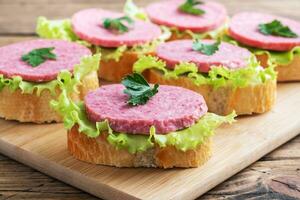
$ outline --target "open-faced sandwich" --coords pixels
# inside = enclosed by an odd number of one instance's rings
[[[278,81],[300,81],[300,22],[282,17],[273,15],[253,12],[242,12],[233,16],[229,26],[228,32],[229,38],[225,37],[226,41],[234,39],[238,45],[246,47],[255,54],[257,58],[264,67],[271,65],[275,65],[276,69],[278,72]]]
[[[142,56],[134,65],[134,71],[138,73],[145,73],[151,83],[155,83],[180,86],[193,90],[203,95],[208,107],[208,111],[223,115],[232,112],[234,109],[238,115],[257,113],[263,113],[270,110],[274,104],[276,96],[276,73],[272,67],[266,68],[262,68],[251,53],[246,49],[224,42],[219,42],[212,40],[180,40],[169,42],[159,45],[156,51],[156,56]]]
[[[153,53],[157,45],[170,37],[170,32],[150,22],[131,17],[122,13],[99,9],[86,9],[78,12],[73,15],[71,20],[48,20],[43,17],[38,18],[37,31],[38,35],[43,38],[52,38],[61,39],[78,42],[91,48],[93,52],[101,52],[102,56],[101,63],[101,67],[99,71],[99,77],[107,81],[120,82],[125,75],[132,73],[132,68],[133,64],[137,59],[139,55],[149,54]]]
[[[73,99],[82,99],[86,93],[98,87],[98,79],[97,75],[98,63],[100,59],[99,55],[92,56],[89,49],[78,44],[65,41],[53,40],[32,40],[0,47],[0,117],[10,120],[16,120],[22,122],[33,122],[37,123],[52,122],[58,122],[62,121],[61,117],[50,107],[50,101],[57,98],[61,91],[59,87],[67,82],[70,77],[72,72],[74,76],[73,81],[73,91],[71,95]]]
[[[146,12],[151,21],[156,24],[165,26],[170,28],[172,33],[170,40],[199,38],[216,38],[220,34],[226,29],[227,16],[227,12],[225,7],[217,2],[211,1],[189,0],[167,0],[153,3],[146,7]]]
[[[68,129],[68,148],[71,154],[76,158],[80,160],[95,164],[100,164],[121,167],[157,167],[161,168],[184,167],[196,167],[202,164],[208,160],[211,154],[211,142],[210,138],[213,134],[215,129],[223,123],[230,123],[234,121],[235,114],[233,113],[227,116],[220,116],[211,113],[207,113],[207,106],[202,96],[192,91],[180,87],[159,85],[149,85],[141,75],[137,74],[133,74],[126,77],[121,84],[106,85],[90,93],[84,98],[84,102],[75,102],[69,96],[68,88],[67,86],[56,102],[52,102],[53,107],[63,116],[66,128]]]

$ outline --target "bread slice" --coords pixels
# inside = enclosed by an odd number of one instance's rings
[[[111,60],[106,61],[102,59],[100,65],[101,66],[98,72],[98,76],[102,79],[113,82],[120,82],[125,75],[133,73],[132,72],[133,64],[137,61],[138,57],[138,54],[134,52],[129,51],[125,51],[119,61]]]
[[[286,65],[279,65],[275,68],[278,73],[278,77],[277,78],[278,82],[279,82],[300,81],[300,55],[295,55],[293,60],[290,64]],[[267,54],[263,54],[261,55],[256,55],[257,58],[263,67],[268,67],[268,56]]]
[[[22,122],[46,123],[55,122],[62,122],[62,118],[51,108],[49,104],[51,100],[55,99],[47,89],[41,92],[40,96],[37,96],[35,91],[33,94],[22,94],[22,91],[19,89],[13,92],[6,87],[4,87],[0,92],[0,117],[9,120],[16,120]],[[93,72],[83,78],[82,83],[79,87],[80,94],[75,93],[71,96],[74,100],[83,99],[86,93],[99,87],[97,72]],[[60,90],[58,89],[56,90],[57,96],[59,96]]]
[[[194,150],[189,150],[185,152],[177,150],[175,147],[171,146],[163,148],[156,146],[144,152],[139,153],[131,154],[125,150],[119,150],[107,142],[107,133],[103,133],[96,138],[89,138],[84,134],[79,132],[77,124],[72,129],[68,131],[68,149],[71,154],[77,159],[83,161],[94,164],[100,164],[113,166],[120,167],[147,167],[170,168],[177,167],[184,168],[197,167],[203,164],[210,158],[211,154],[211,140],[209,139],[202,144],[198,146],[198,148]]]
[[[234,109],[238,115],[242,115],[258,113],[263,113],[269,111],[275,103],[276,95],[276,85],[277,85],[275,80],[270,80],[263,84],[253,86],[249,86],[244,88],[237,88],[235,89],[230,86],[220,88],[216,89],[209,85],[204,85],[198,86],[194,84],[190,78],[182,76],[177,79],[166,79],[159,71],[151,69],[147,71],[147,76],[150,83],[155,83],[171,85],[180,86],[194,91],[201,94],[204,98],[208,106],[208,111],[221,115],[225,115],[230,114]]]

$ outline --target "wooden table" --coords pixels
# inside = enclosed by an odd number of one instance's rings
[[[300,199],[300,135],[298,137],[274,151],[249,167],[201,197],[201,199],[244,199],[248,198],[259,199]],[[34,30],[36,17],[43,15],[52,18],[62,18],[71,16],[71,14],[80,9],[94,7],[102,7],[115,10],[120,10],[124,1],[118,0],[111,1],[107,0],[4,0],[0,0],[0,46],[14,42],[25,40],[34,37]],[[97,199],[96,198],[54,179],[40,173],[28,167],[14,161],[0,154],[0,200],[5,199]],[[245,10],[267,11],[273,13],[279,14],[300,20],[300,0],[290,0],[286,1],[278,0],[247,0],[242,1],[236,0],[218,0],[227,6],[230,14]],[[139,5],[145,5],[147,0],[138,0]]]

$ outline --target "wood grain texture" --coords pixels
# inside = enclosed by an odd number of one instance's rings
[[[247,198],[256,199],[300,199],[299,187],[300,171],[300,136],[270,154],[220,185],[207,193],[199,199],[243,199]],[[4,36],[11,35],[19,35],[22,37],[0,37],[0,46],[25,39],[31,39],[30,35],[34,33],[36,17],[42,15],[52,18],[68,17],[77,10],[87,7],[103,7],[116,10],[120,9],[124,0],[116,0],[112,1],[104,0],[6,0],[0,0],[0,35]],[[96,198],[29,168],[4,156],[0,155],[0,200],[5,199],[87,199],[94,200]],[[230,13],[235,13],[242,10],[256,10],[279,14],[300,20],[300,4],[299,0],[290,0],[286,1],[276,0],[250,0],[246,1],[234,0],[222,0],[219,2],[224,2],[228,8]],[[136,0],[140,6],[150,1],[142,0]],[[293,116],[298,116],[295,112]]]
[[[300,113],[300,83],[292,83],[279,86],[277,103],[274,109],[270,112],[266,114],[249,117],[240,117],[238,122],[231,126],[227,125],[219,129],[213,138],[214,144],[213,157],[201,168],[181,170],[183,169],[162,170],[158,169],[133,169],[129,168],[121,169],[110,167],[92,165],[75,160],[68,152],[66,146],[66,133],[61,124],[40,125],[22,124],[0,120],[0,152],[65,182],[75,186],[99,197],[110,199],[193,199],[201,195],[260,158],[264,155],[296,136],[299,132],[300,128],[300,118],[293,113]],[[294,188],[298,188],[297,178],[291,179],[283,177],[273,177],[267,184],[274,190],[279,190],[283,183],[290,181]],[[296,189],[293,195],[291,191],[285,191],[289,196],[298,195]],[[254,183],[259,184],[258,179]]]

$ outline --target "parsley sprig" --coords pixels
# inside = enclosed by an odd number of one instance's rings
[[[125,24],[124,23],[125,21],[129,25],[133,24],[134,22],[130,17],[126,16],[118,18],[113,19],[111,18],[108,18],[104,19],[103,23],[103,27],[106,29],[114,30],[119,32],[120,33],[124,33],[129,31],[129,27]]]
[[[259,24],[259,26],[258,27],[260,32],[265,35],[271,35],[284,37],[291,38],[296,38],[299,36],[291,30],[288,26],[284,26],[279,20],[273,20],[272,22],[263,24]]]
[[[192,48],[193,50],[198,51],[206,55],[212,55],[219,50],[220,41],[218,41],[212,44],[205,44],[198,40],[195,40],[193,43]]]
[[[152,88],[144,78],[143,76],[137,73],[133,73],[132,75],[129,75],[125,77],[122,81],[122,83],[126,88],[124,91],[125,94],[129,95],[129,99],[127,102],[128,104],[133,106],[142,105],[146,104],[148,100],[158,92],[158,89],[159,85],[155,84],[153,88]]]
[[[56,60],[56,56],[52,51],[56,48],[52,47],[48,47],[50,48],[41,48],[35,49],[26,54],[22,55],[22,61],[26,62],[33,67],[36,67],[45,62],[47,61],[45,60]]]
[[[205,11],[199,8],[194,7],[200,4],[204,4],[203,3],[202,1],[194,0],[186,0],[185,3],[184,3],[179,6],[179,10],[182,12],[193,15],[201,15],[205,13]]]

